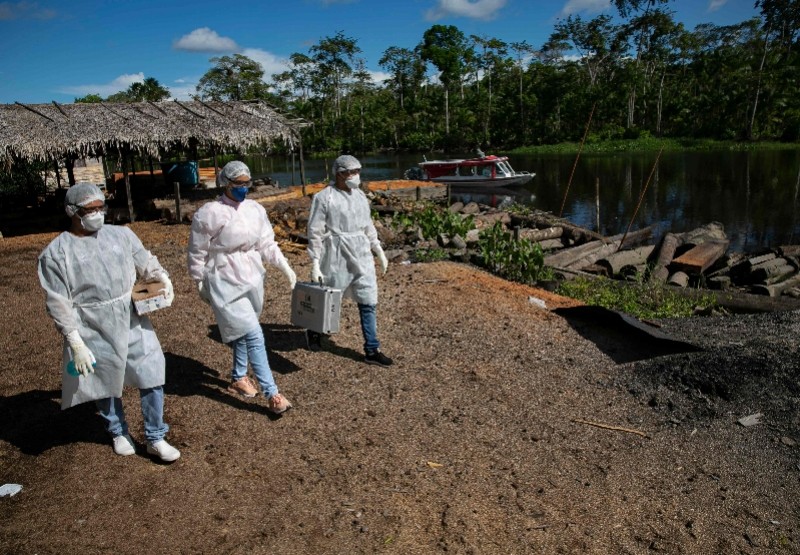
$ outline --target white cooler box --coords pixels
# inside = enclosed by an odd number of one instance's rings
[[[138,315],[142,315],[171,306],[162,292],[158,291],[165,286],[160,282],[153,282],[149,283],[137,282],[132,291],[132,300],[136,311]]]
[[[297,282],[292,294],[292,302],[291,323],[296,326],[311,330],[320,333],[327,334],[338,333],[339,325],[342,294],[341,290],[318,284],[303,282]]]

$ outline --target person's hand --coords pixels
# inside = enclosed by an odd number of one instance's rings
[[[378,249],[377,255],[382,273],[384,276],[388,269],[388,260],[385,255],[382,249]]]
[[[160,292],[163,292],[168,304],[171,304],[174,299],[174,289],[170,279],[166,272],[162,272],[157,282],[163,283],[163,288],[159,289]]]
[[[311,281],[315,283],[323,283],[324,277],[320,269],[319,262],[318,260],[312,260],[311,277]]]
[[[204,288],[203,281],[198,281],[197,284],[198,292],[200,297],[205,303],[210,304],[210,300],[206,296]]]
[[[372,250],[378,259],[383,276],[386,274],[388,267],[388,261],[382,248],[380,245],[375,245]]]
[[[77,371],[82,375],[94,372],[94,365],[96,360],[92,352],[86,345],[80,336],[77,330],[74,330],[65,336],[72,352],[73,362]]]
[[[294,290],[296,283],[297,279],[295,273],[289,265],[287,260],[284,257],[279,264],[278,267],[286,276],[290,283],[290,288]]]

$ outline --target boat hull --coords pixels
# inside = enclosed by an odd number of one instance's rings
[[[492,179],[479,176],[442,176],[429,179],[432,182],[462,187],[480,187],[485,188],[498,187],[521,186],[528,184],[534,178],[535,174],[532,173],[528,174],[520,174],[513,176],[509,176],[497,177]]]

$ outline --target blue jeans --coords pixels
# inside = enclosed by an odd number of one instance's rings
[[[259,383],[266,397],[269,398],[278,393],[278,388],[275,382],[269,365],[263,333],[260,326],[228,344],[233,348],[233,361],[232,378],[234,382],[245,377],[247,373],[248,360]]]
[[[362,332],[364,339],[364,350],[366,354],[371,354],[379,349],[380,343],[377,337],[376,305],[370,305],[358,304],[359,313]]]
[[[140,389],[141,408],[144,424],[146,442],[155,442],[163,439],[170,427],[163,420],[164,393],[162,385],[154,388]],[[96,401],[96,406],[101,416],[107,422],[107,430],[113,437],[128,434],[128,428],[123,409],[121,398],[104,398]]]

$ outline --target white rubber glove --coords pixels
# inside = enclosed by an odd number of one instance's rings
[[[381,270],[383,275],[385,275],[388,269],[388,261],[382,248],[376,246],[375,253],[378,258]]]
[[[297,279],[295,273],[289,265],[288,261],[284,257],[277,266],[279,270],[285,274],[288,279],[290,283],[290,288],[294,290],[296,283]]]
[[[74,330],[65,336],[72,352],[73,361],[76,369],[82,376],[94,372],[94,365],[96,360],[92,352],[86,345],[80,336],[77,330]]]
[[[324,277],[320,269],[319,262],[317,259],[312,260],[311,277],[311,281],[314,283],[323,283]]]
[[[203,300],[205,303],[210,304],[210,301],[205,294],[204,288],[203,281],[198,281],[197,284],[198,292],[200,296],[201,300]]]
[[[164,294],[168,304],[171,304],[174,299],[174,289],[170,279],[166,272],[162,272],[161,276],[157,280],[165,286],[158,291],[165,293]]]

